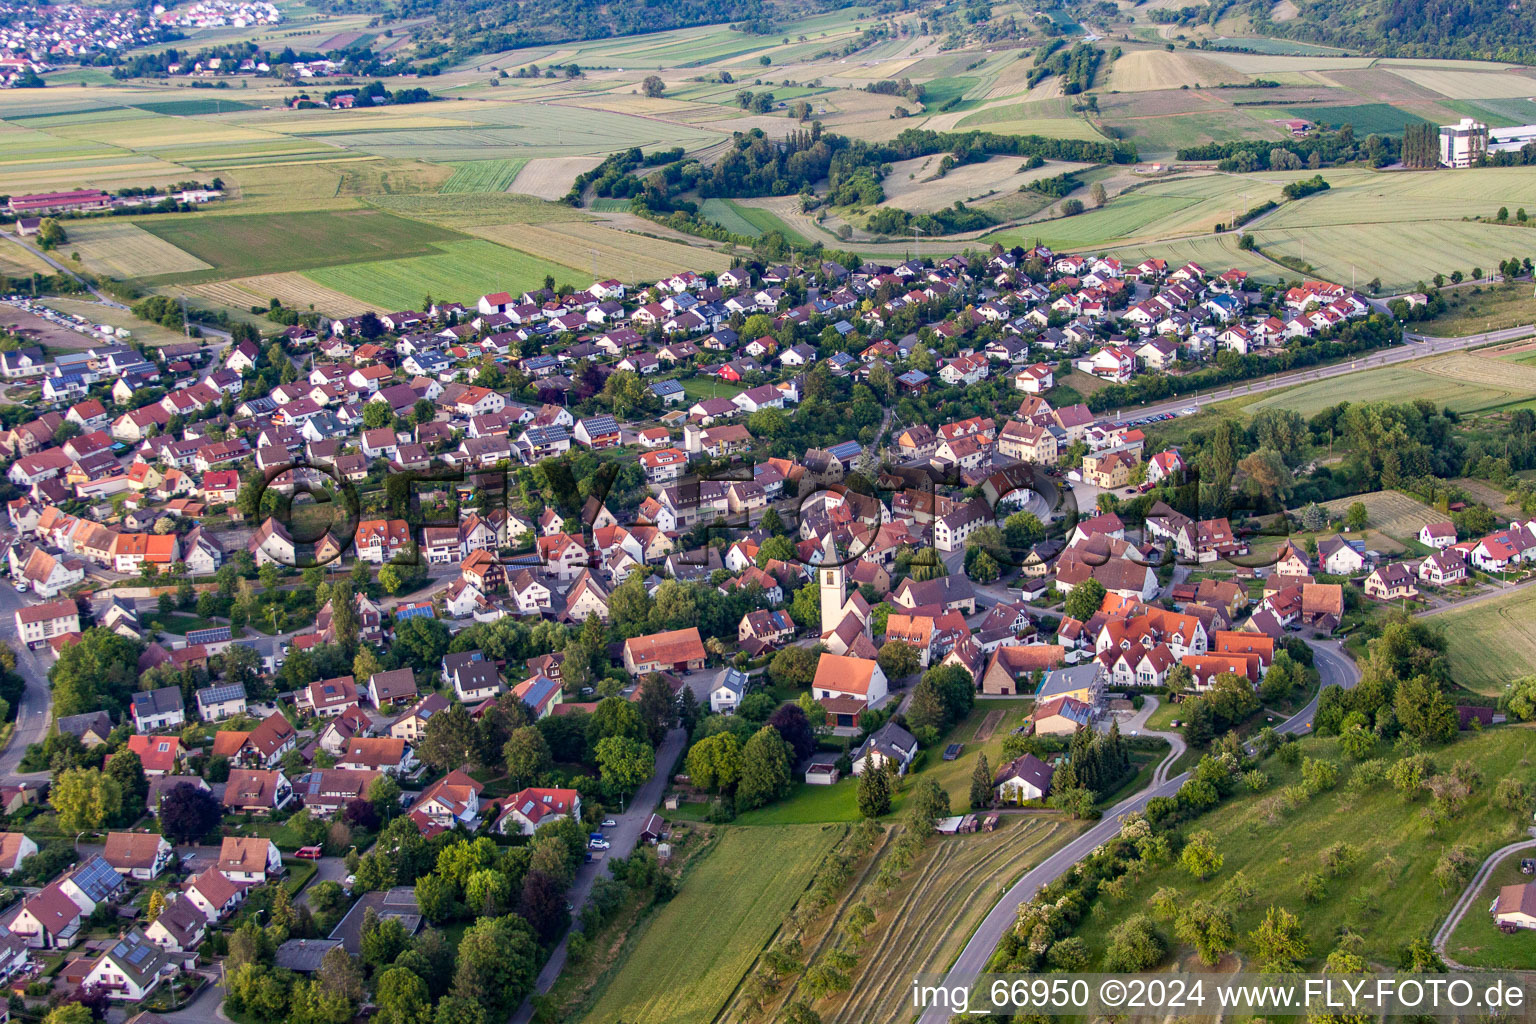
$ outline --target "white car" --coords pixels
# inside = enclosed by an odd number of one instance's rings
[[[28,584],[23,580],[19,580],[14,583],[14,586],[16,592],[24,594],[28,592],[29,588]]]
[[[605,818],[601,823],[601,827],[608,828],[615,827],[617,823],[615,819],[611,818]]]
[[[589,849],[596,850],[609,850],[612,844],[606,840],[591,840],[589,843]]]

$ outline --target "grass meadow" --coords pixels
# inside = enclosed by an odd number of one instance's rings
[[[1303,799],[1295,809],[1286,810],[1280,788],[1299,783],[1299,772],[1271,759],[1262,766],[1271,779],[1266,791],[1235,794],[1217,810],[1186,826],[1186,832],[1209,830],[1225,863],[1211,879],[1196,882],[1175,860],[1150,871],[1127,886],[1122,898],[1101,897],[1102,908],[1086,916],[1079,928],[1095,964],[1107,946],[1110,930],[1128,915],[1147,912],[1150,896],[1164,886],[1177,890],[1181,904],[1195,898],[1217,901],[1225,884],[1240,871],[1257,894],[1235,909],[1239,953],[1252,954],[1248,936],[1270,905],[1285,907],[1300,918],[1312,964],[1319,964],[1335,947],[1339,933],[1346,928],[1360,936],[1368,961],[1393,963],[1408,940],[1431,934],[1462,892],[1460,884],[1444,890],[1431,875],[1444,850],[1465,845],[1474,863],[1523,832],[1523,816],[1496,807],[1490,797],[1497,782],[1508,776],[1536,783],[1536,771],[1528,759],[1532,732],[1520,727],[1505,727],[1466,735],[1452,745],[1429,752],[1441,772],[1463,759],[1479,768],[1483,780],[1451,822],[1434,832],[1423,813],[1427,795],[1408,803],[1386,782],[1357,791],[1346,784],[1352,767],[1342,761],[1335,739],[1309,738],[1302,742],[1306,755],[1337,763],[1341,779],[1338,788]],[[1347,842],[1351,865],[1335,874],[1324,869],[1323,851]],[[1322,896],[1309,902],[1303,895],[1303,878],[1314,873],[1323,874]],[[1159,924],[1176,956],[1181,952],[1166,922]]]
[[[1530,673],[1536,662],[1536,635],[1529,626],[1536,617],[1536,591],[1525,589],[1434,616],[1433,621],[1444,633],[1452,678],[1465,688],[1490,696],[1501,695],[1509,682]]]
[[[674,898],[649,918],[623,965],[584,1020],[595,1024],[617,1021],[664,1021],[674,1024],[711,1024],[811,880],[822,859],[844,832],[843,825],[813,825],[760,829],[725,828],[718,844],[687,875]]]

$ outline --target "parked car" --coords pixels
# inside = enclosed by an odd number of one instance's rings
[[[596,850],[607,850],[611,848],[611,843],[605,839],[594,839],[589,841],[589,849]]]
[[[317,860],[321,858],[323,849],[319,846],[306,846],[299,848],[293,856],[303,859]]]
[[[617,823],[615,819],[611,818],[605,818],[601,823],[602,827],[615,827]]]

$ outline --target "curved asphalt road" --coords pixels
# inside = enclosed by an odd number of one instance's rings
[[[1505,859],[1515,853],[1536,848],[1536,839],[1528,839],[1507,845],[1494,852],[1484,861],[1476,875],[1467,886],[1451,912],[1433,937],[1433,947],[1450,968],[1469,969],[1453,960],[1446,953],[1446,944],[1467,911],[1471,908],[1476,897],[1495,868]]]
[[[1190,774],[1186,772],[1159,782],[1155,775],[1153,785],[1119,803],[1090,828],[1026,874],[1008,890],[978,926],[951,967],[945,985],[970,985],[981,973],[1004,934],[1014,924],[1018,905],[1028,900],[1041,887],[1061,877],[1074,864],[1119,832],[1122,817],[1143,809],[1151,798],[1173,795]],[[1357,683],[1361,675],[1337,641],[1309,641],[1320,676],[1320,688],[1335,684],[1349,690]],[[1276,732],[1300,734],[1310,730],[1317,704],[1316,697],[1305,708],[1277,728]],[[930,1007],[920,1018],[921,1024],[941,1024],[951,1016],[948,1008]],[[1158,768],[1161,775],[1166,762]]]

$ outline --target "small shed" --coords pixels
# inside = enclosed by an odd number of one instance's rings
[[[831,785],[840,780],[840,772],[834,763],[826,762],[816,762],[807,767],[804,778],[807,784],[816,785]]]
[[[666,836],[666,824],[663,818],[658,814],[653,813],[649,817],[641,831],[640,838],[646,842],[655,843]]]

